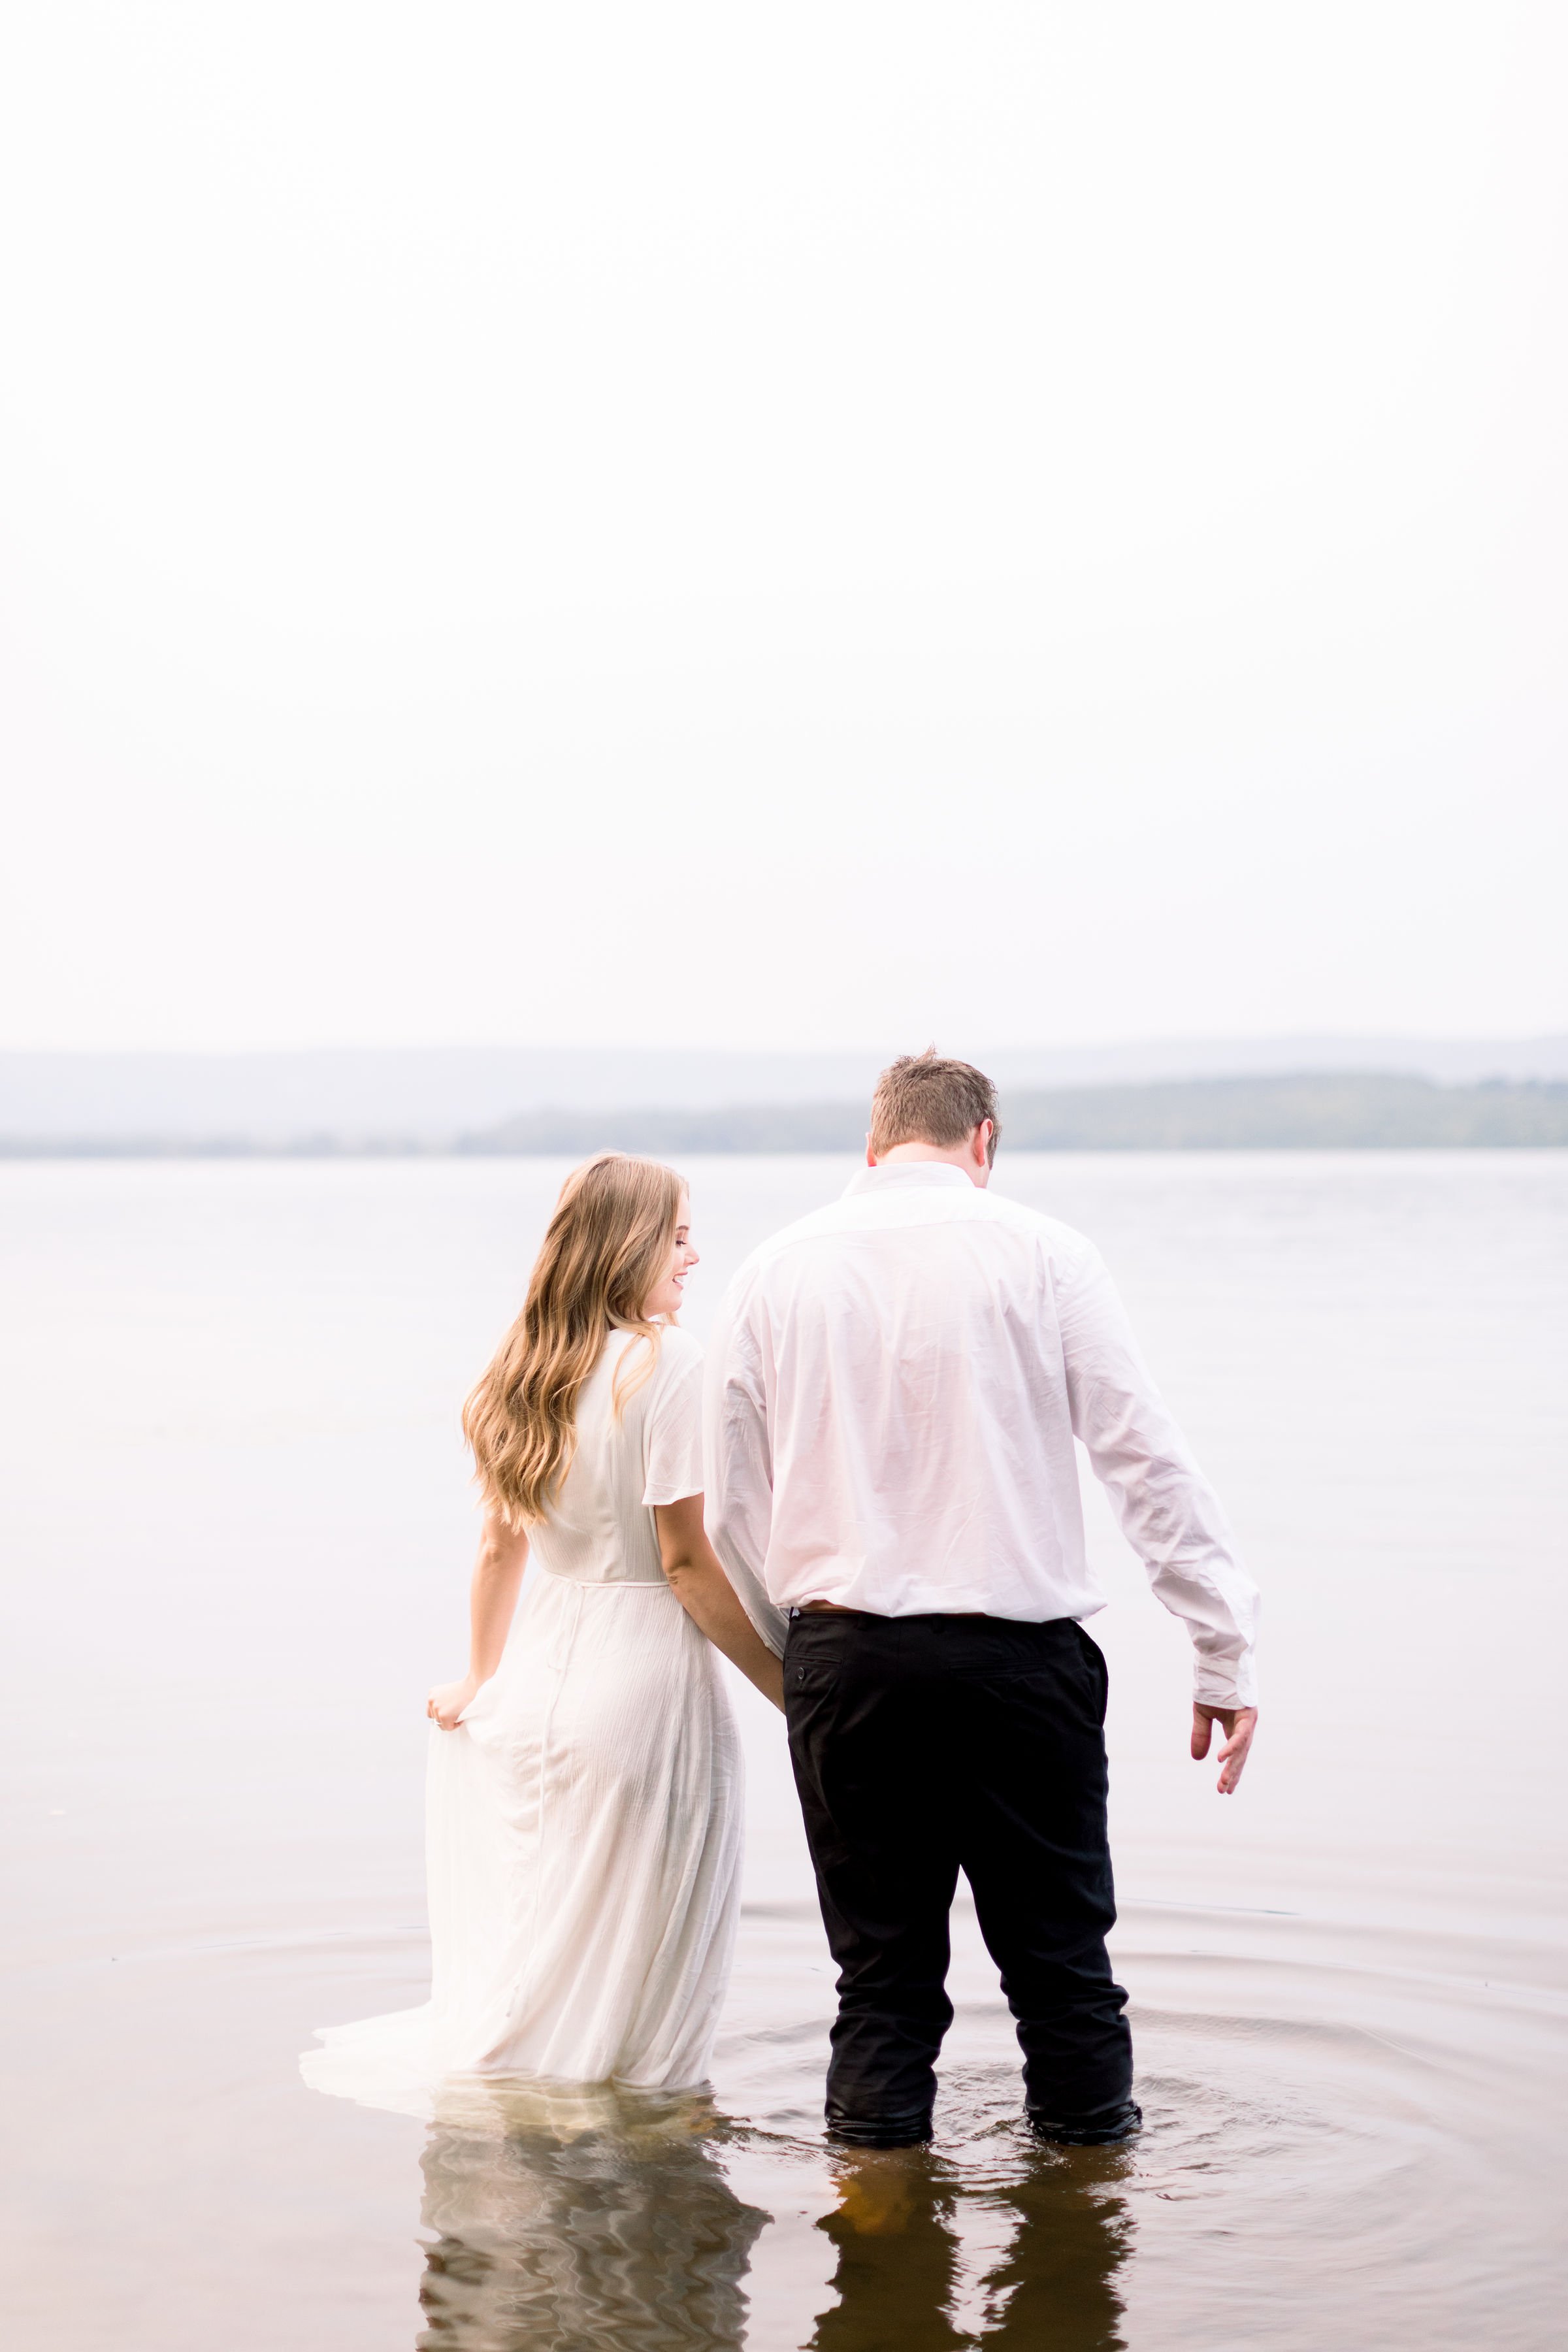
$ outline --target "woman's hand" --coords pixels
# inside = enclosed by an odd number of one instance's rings
[[[463,1712],[476,1696],[479,1684],[471,1674],[461,1680],[436,1685],[428,1695],[426,1715],[441,1728],[449,1730],[457,1726]]]

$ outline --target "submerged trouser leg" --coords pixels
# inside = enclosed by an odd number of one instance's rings
[[[960,1862],[972,1881],[982,1927],[1018,2024],[1031,2116],[1056,2137],[1119,2137],[1131,2126],[1130,2041],[1103,1942],[1114,1914],[1105,1818],[1104,1667],[1099,1651],[1077,1625],[937,1616],[888,1619],[845,1612],[792,1619],[784,1666],[791,1750],[830,1947],[839,1966],[840,2009],[828,2077],[828,2121],[838,2136],[889,2146],[929,2133],[936,2055],[952,2011],[943,1990],[949,1954],[948,1915]]]
[[[791,1751],[829,1947],[837,1964],[839,2001],[827,2081],[827,2118],[837,2136],[866,2145],[905,2145],[929,2137],[935,2088],[934,2062],[952,2013],[944,1988],[950,1952],[948,1919],[959,1869],[952,1808],[932,1762],[929,1695],[899,1666],[908,1620],[809,1614],[792,1620],[784,1664]]]
[[[1123,1991],[1112,1977],[1104,1938],[1116,1917],[1106,1815],[1108,1779],[1103,1734],[1107,1674],[1100,1649],[1077,1623],[1067,1620],[1019,1630],[1032,1653],[1025,1672],[965,1682],[976,1764],[962,1821],[960,1851],[984,1937],[999,1969],[1025,2058],[1026,2100],[1032,2119],[1054,2137],[1089,2141],[1122,2137],[1139,2120],[1131,2103],[1131,2054]]]

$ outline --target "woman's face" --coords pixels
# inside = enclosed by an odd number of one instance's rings
[[[678,1314],[681,1306],[687,1272],[699,1263],[699,1255],[690,1239],[689,1198],[683,1194],[679,1205],[676,1229],[670,1255],[661,1277],[644,1303],[644,1315],[649,1318]]]

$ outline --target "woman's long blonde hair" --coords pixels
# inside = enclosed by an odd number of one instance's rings
[[[579,1393],[600,1360],[611,1328],[632,1330],[647,1342],[647,1349],[628,1349],[616,1374],[615,1405],[616,1414],[655,1368],[659,1328],[645,1316],[644,1304],[670,1262],[686,1182],[674,1171],[651,1160],[605,1152],[575,1170],[563,1185],[531,1274],[524,1306],[464,1405],[462,1423],[484,1498],[513,1530],[542,1518],[571,1465],[575,1446],[575,1414]],[[622,1378],[632,1356],[639,1359],[630,1377]]]

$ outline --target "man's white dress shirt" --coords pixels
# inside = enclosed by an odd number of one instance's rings
[[[710,1349],[706,1402],[709,1534],[744,1596],[755,1579],[781,1611],[819,1599],[878,1615],[972,1612],[1031,1622],[1090,1616],[1105,1601],[1086,1558],[1074,1439],[1080,1439],[1161,1601],[1188,1623],[1196,1653],[1195,1696],[1216,1706],[1252,1704],[1256,1590],[1239,1565],[1224,1514],[1154,1386],[1098,1251],[1073,1229],[974,1185],[957,1166],[907,1161],[862,1171],[839,1201],[781,1232],[751,1255],[730,1287]]]

